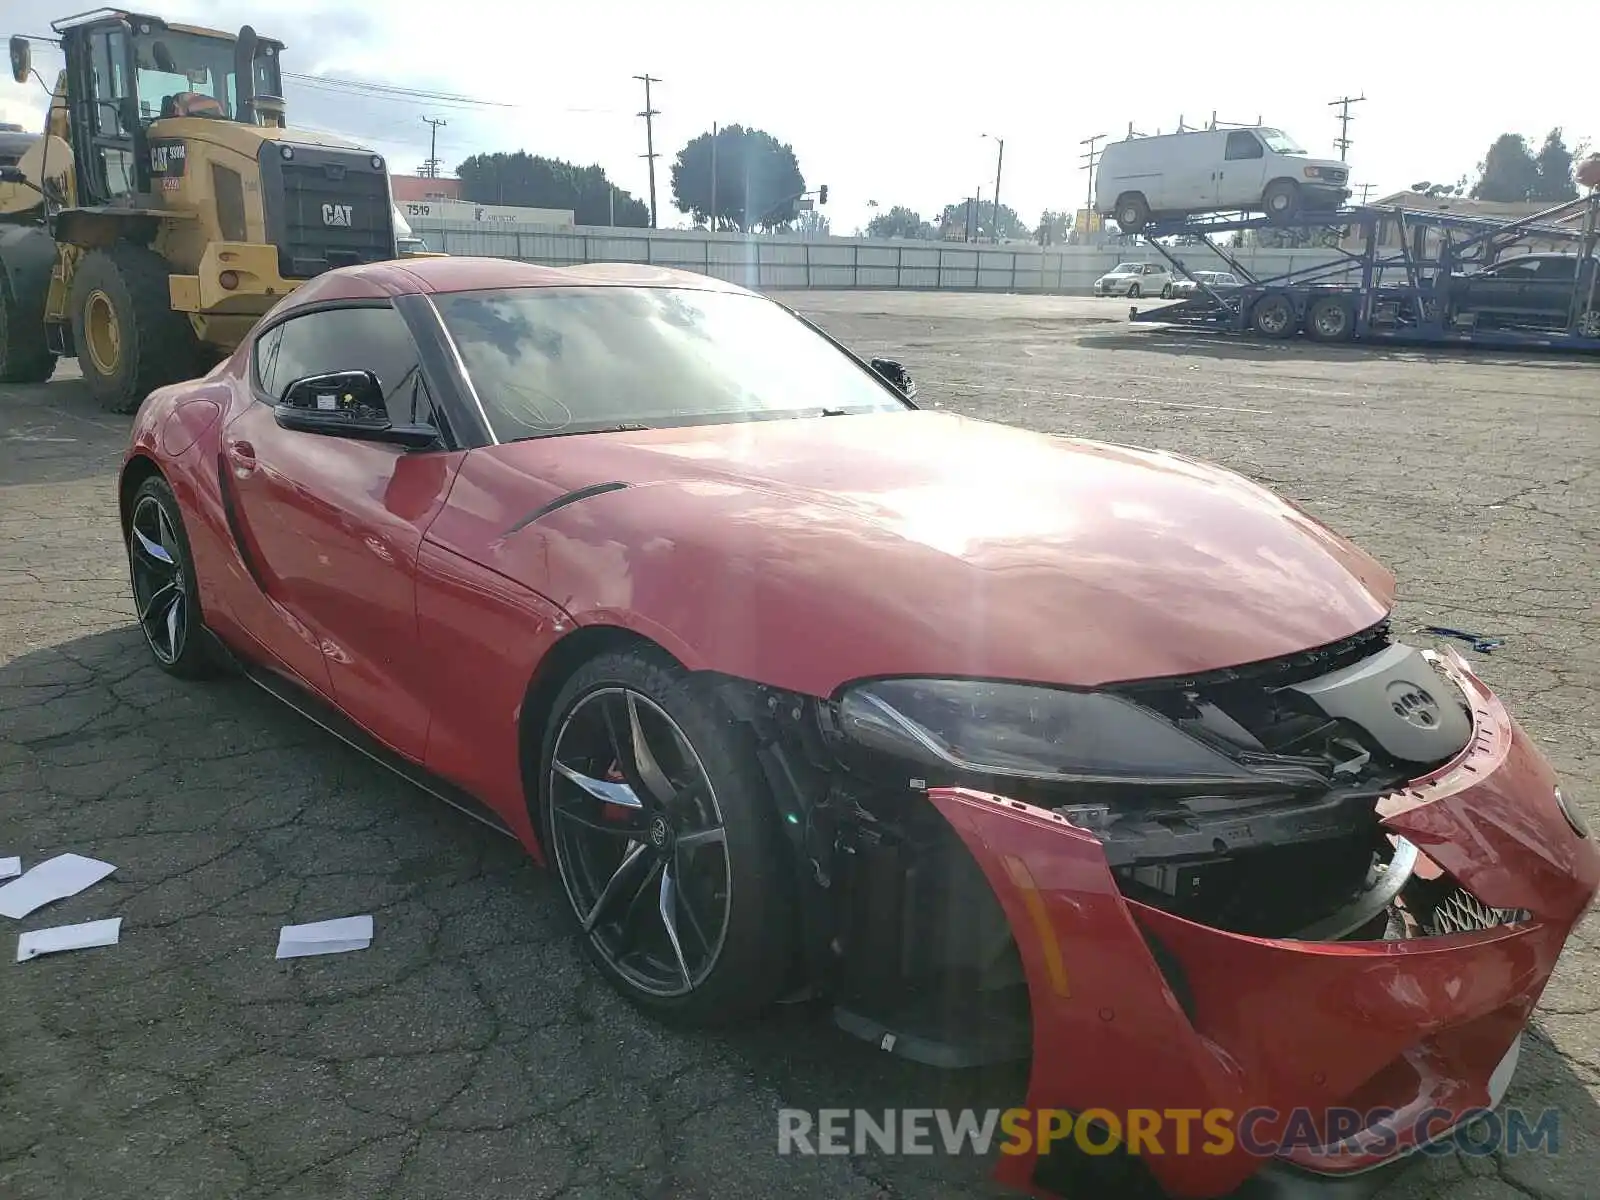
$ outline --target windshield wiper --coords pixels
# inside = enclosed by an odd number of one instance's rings
[[[652,427],[636,422],[627,422],[599,427],[582,427],[573,429],[553,430],[548,432],[532,434],[510,440],[514,441],[537,440],[546,438],[587,435],[611,432],[629,432],[646,431]]]

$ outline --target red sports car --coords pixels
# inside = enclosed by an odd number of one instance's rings
[[[775,301],[705,277],[642,267],[544,268],[505,261],[444,258],[336,269],[297,289],[209,376],[152,393],[138,414],[119,489],[138,617],[158,664],[179,677],[231,669],[522,843],[560,877],[582,944],[615,987],[661,1017],[720,1023],[806,990],[828,999],[839,1025],[889,1050],[949,1066],[1031,1057],[1028,1107],[1080,1114],[1096,1136],[1195,1114],[1192,1143],[1088,1155],[1074,1137],[1004,1158],[1002,1181],[1049,1196],[1067,1176],[1149,1180],[1170,1196],[1219,1197],[1245,1181],[1340,1176],[1399,1159],[1504,1096],[1525,1024],[1600,879],[1598,850],[1541,754],[1461,656],[1413,649],[1389,636],[1393,577],[1349,542],[1245,478],[1176,455],[1056,438],[917,408],[897,363],[863,361]]]

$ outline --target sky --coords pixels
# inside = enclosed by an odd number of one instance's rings
[[[258,7],[232,0],[164,0],[152,14],[231,30],[245,23],[284,42],[286,72],[470,97],[479,103],[442,102],[289,79],[289,125],[345,134],[384,152],[396,172],[412,174],[429,154],[429,117],[442,119],[437,150],[447,172],[472,152],[522,151],[603,166],[615,183],[648,202],[643,74],[652,75],[659,225],[688,225],[671,200],[670,162],[685,142],[717,123],[758,126],[794,148],[809,188],[828,183],[831,232],[848,235],[878,211],[905,204],[927,218],[981,189],[986,201],[994,192],[999,137],[1005,139],[1000,195],[1031,227],[1043,210],[1080,207],[1086,191],[1082,138],[1174,131],[1179,121],[1263,122],[1285,130],[1312,154],[1338,158],[1338,97],[1352,96],[1349,157],[1354,184],[1373,183],[1375,197],[1413,185],[1472,177],[1494,137],[1511,130],[1537,142],[1561,125],[1569,147],[1592,137],[1600,148],[1600,110],[1584,60],[1558,51],[1600,42],[1600,5],[1574,0],[1519,5],[1522,54],[1477,26],[1474,6],[1422,0],[1350,0],[1334,7],[1240,0],[1196,21],[1192,0],[1140,0],[1135,22],[1088,0],[987,0],[982,4],[825,0],[766,7],[712,0],[593,0],[571,3],[282,0]],[[78,10],[70,0],[5,0],[0,33],[49,34],[50,19]],[[0,82],[0,119],[42,128],[44,92]],[[35,47],[35,64],[52,84],[61,59],[53,47]]]

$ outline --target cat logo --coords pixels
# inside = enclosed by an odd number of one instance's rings
[[[353,223],[353,206],[340,204],[323,204],[322,209],[322,218],[325,225],[336,227],[351,227]]]

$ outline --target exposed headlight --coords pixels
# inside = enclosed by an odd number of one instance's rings
[[[841,731],[860,744],[913,761],[985,775],[1027,778],[1044,782],[1238,785],[1261,777],[1185,733],[1159,715],[1111,694],[1075,692],[1021,684],[929,679],[898,679],[867,682],[850,688],[839,701]]]

